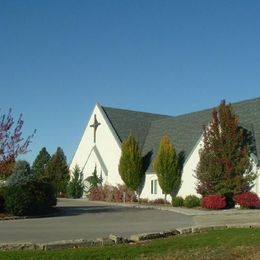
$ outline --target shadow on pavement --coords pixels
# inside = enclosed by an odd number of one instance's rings
[[[131,211],[135,211],[138,209],[130,208],[126,208],[106,206],[59,206],[55,208],[59,211],[58,212],[57,217],[64,216],[74,216],[84,214],[89,214],[108,213],[123,212],[131,210]]]

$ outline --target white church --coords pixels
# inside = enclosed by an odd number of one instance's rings
[[[199,151],[202,146],[203,125],[207,125],[211,119],[212,109],[204,110],[178,116],[172,116],[140,112],[108,107],[96,104],[91,115],[77,149],[71,163],[70,168],[71,172],[77,164],[84,173],[84,179],[91,175],[96,167],[98,175],[102,175],[103,183],[115,186],[123,183],[118,171],[118,167],[121,154],[121,145],[124,139],[128,136],[130,132],[135,135],[142,150],[142,154],[146,157],[148,163],[144,178],[142,189],[140,197],[152,200],[164,197],[156,176],[152,166],[152,162],[158,150],[161,137],[166,134],[170,137],[178,153],[180,153],[184,156],[184,160],[182,176],[182,183],[177,195],[184,197],[191,194],[198,195],[196,191],[196,185],[195,170],[199,160]],[[260,196],[260,97],[232,104],[233,109],[240,121],[240,125],[252,134],[252,141],[250,155],[253,165],[253,170],[259,174],[251,190]]]

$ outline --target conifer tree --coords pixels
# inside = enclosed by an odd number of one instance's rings
[[[47,164],[45,173],[47,178],[52,182],[58,196],[59,193],[65,193],[66,191],[67,184],[70,178],[69,173],[69,168],[66,161],[66,157],[62,149],[63,148],[58,147],[57,150],[53,156],[52,154],[52,156]]]
[[[137,192],[138,196],[138,200],[140,195],[140,190],[139,190],[143,175],[143,166],[141,152],[137,142],[133,134],[129,134],[129,135],[125,141],[123,141],[121,149],[122,150],[119,165],[119,173],[121,177],[121,178],[127,187],[132,190]]]
[[[93,172],[91,176],[87,177],[86,180],[89,184],[90,185],[89,189],[91,189],[95,187],[97,187],[102,184],[102,180],[103,181],[101,176],[99,177],[98,178],[97,171],[96,167],[95,167]]]
[[[68,182],[67,192],[69,196],[69,197],[76,198],[81,198],[83,194],[84,190],[84,185],[83,174],[78,165],[77,164],[73,170],[71,179],[69,183]]]
[[[153,163],[153,166],[156,173],[158,177],[158,181],[160,186],[162,190],[165,195],[165,202],[167,194],[169,194],[173,192],[177,192],[180,186],[181,180],[181,172],[178,166],[178,156],[177,156],[175,148],[171,142],[170,138],[166,135],[167,136],[163,136],[160,142],[160,145],[158,153]]]
[[[253,183],[256,176],[251,170],[251,165],[249,157],[249,152],[243,132],[243,129],[239,125],[239,118],[233,113],[231,105],[226,105],[225,101],[222,101],[217,109],[214,109],[212,113],[212,119],[208,126],[204,126],[204,132],[203,137],[204,143],[203,147],[200,151],[200,160],[197,166],[196,172],[196,176],[198,180],[197,187],[197,192],[204,196],[206,195],[218,193],[223,194],[230,194],[247,191]]]
[[[33,174],[34,174],[38,177],[40,177],[44,176],[44,174],[47,164],[49,161],[51,157],[49,153],[48,152],[44,146],[39,153],[34,161],[32,166],[32,170]]]

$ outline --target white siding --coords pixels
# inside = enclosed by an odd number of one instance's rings
[[[154,173],[148,173],[150,174],[145,174],[144,186],[143,187],[141,194],[140,193],[140,198],[146,199],[153,200],[160,198],[164,198],[165,196],[163,193],[158,181],[157,175]],[[151,181],[155,181],[153,180],[157,180],[157,190],[156,194],[152,194],[151,191]],[[167,195],[167,200],[171,201],[171,199],[170,195]]]
[[[197,180],[195,177],[195,172],[197,165],[199,161],[199,151],[202,146],[203,142],[201,137],[200,140],[195,147],[191,153],[188,159],[185,163],[183,168],[182,179],[181,187],[178,193],[178,196],[180,196],[184,197],[188,195],[194,195],[199,196],[199,195],[196,191],[196,186]]]
[[[100,106],[96,105],[92,113],[74,157],[70,166],[70,171],[74,168],[77,163],[81,169],[83,169],[84,174],[84,178],[91,175],[93,171],[95,166],[97,167],[97,172],[99,176],[101,169],[104,174],[104,164],[107,171],[105,179],[106,183],[113,185],[122,184],[121,178],[118,172],[118,164],[121,154],[121,148],[117,138],[114,133],[113,130],[109,124],[107,119]],[[100,124],[97,129],[96,134],[96,143],[94,143],[94,130],[90,126],[94,121],[94,115],[96,115],[97,120]],[[97,156],[97,152],[102,159],[103,163],[100,160],[99,156]]]

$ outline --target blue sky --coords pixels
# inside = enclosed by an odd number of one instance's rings
[[[221,99],[233,102],[260,96],[260,1],[220,0],[216,1],[202,0],[156,0],[76,0],[46,0],[42,1],[28,0],[18,1],[0,0],[0,74],[1,112],[5,113],[11,108],[16,119],[21,112],[25,121],[24,136],[31,134],[36,127],[37,132],[30,147],[32,151],[23,157],[31,162],[44,145],[52,155],[58,146],[62,147],[70,163],[95,103],[99,102],[103,105],[164,114],[177,115],[218,105]]]

